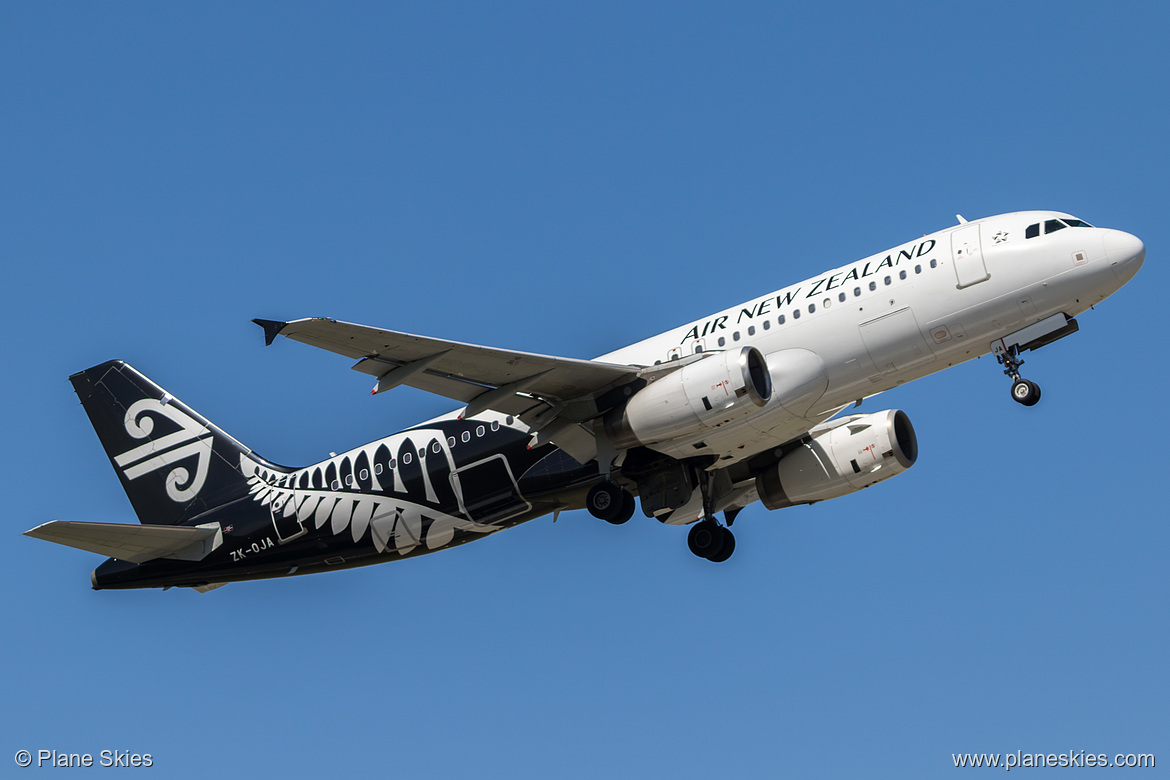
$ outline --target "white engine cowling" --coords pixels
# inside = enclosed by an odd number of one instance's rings
[[[865,488],[903,472],[915,463],[918,452],[916,435],[907,415],[898,409],[863,415],[855,415],[831,421],[810,431],[812,440],[785,455],[776,465],[757,476],[756,487],[761,500],[769,510],[842,496]]]
[[[771,379],[764,356],[754,346],[713,353],[670,373],[646,386],[631,397],[624,407],[611,411],[605,418],[605,429],[616,447],[624,449],[682,437],[707,429],[715,428],[746,416],[766,404],[772,395]]]

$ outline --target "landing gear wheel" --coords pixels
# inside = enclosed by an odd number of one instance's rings
[[[732,554],[735,548],[735,539],[733,533],[727,527],[718,527],[719,534],[722,538],[722,543],[718,553],[708,556],[708,560],[717,563],[725,562]]]
[[[635,497],[628,490],[622,489],[621,492],[622,496],[621,511],[616,518],[608,520],[611,524],[617,525],[622,524],[630,520],[634,513],[637,506]]]
[[[593,516],[614,524],[620,524],[629,520],[633,513],[634,507],[634,499],[630,493],[612,481],[606,480],[593,486],[588,493],[586,499],[586,507]]]
[[[1028,380],[1022,379],[1018,379],[1012,386],[1011,391],[1012,399],[1025,406],[1034,406],[1040,399],[1041,395],[1041,391],[1038,385]]]
[[[722,527],[711,521],[701,521],[693,525],[688,535],[688,545],[692,553],[699,557],[715,562],[722,562],[728,559],[734,550],[735,544],[734,536],[729,529]]]
[[[701,558],[709,559],[714,554],[718,554],[722,549],[724,538],[720,533],[720,527],[712,521],[700,521],[693,525],[688,535],[688,545],[692,553]]]

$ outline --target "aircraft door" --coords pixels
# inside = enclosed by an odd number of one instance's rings
[[[957,287],[961,289],[985,281],[990,277],[985,264],[980,242],[979,224],[957,229],[952,234],[952,258],[957,278]]]
[[[501,454],[462,467],[450,474],[450,481],[462,508],[471,521],[482,524],[495,524],[530,510],[532,506],[521,494],[507,459]]]
[[[285,490],[274,496],[268,505],[278,543],[283,544],[304,535],[308,530],[304,524],[306,517],[305,511],[310,503],[315,504],[304,491],[298,490],[290,479],[285,486]]]

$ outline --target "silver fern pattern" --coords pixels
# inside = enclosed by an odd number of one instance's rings
[[[328,526],[335,536],[348,530],[355,544],[369,532],[371,542],[379,553],[393,551],[405,556],[421,545],[431,551],[448,545],[458,531],[486,535],[501,530],[502,526],[472,521],[466,510],[459,480],[451,477],[449,489],[453,491],[462,516],[441,512],[436,487],[432,482],[432,469],[427,467],[430,458],[440,459],[453,477],[458,473],[452,447],[443,430],[426,428],[413,430],[382,439],[305,468],[284,473],[275,471],[241,454],[240,470],[247,479],[253,500],[269,508],[277,527],[300,529],[281,535],[280,542],[287,542],[307,532],[310,524],[317,530]],[[407,463],[418,457],[424,496],[410,496],[403,480],[400,460]]]

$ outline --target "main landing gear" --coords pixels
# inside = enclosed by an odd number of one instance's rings
[[[1018,357],[1018,348],[1013,345],[1003,352],[996,355],[997,361],[1005,366],[1004,373],[1013,379],[1011,393],[1012,399],[1025,406],[1033,406],[1040,400],[1041,394],[1040,387],[1035,383],[1022,378],[1019,373],[1019,368],[1024,362]]]
[[[593,516],[615,525],[622,524],[628,521],[632,516],[636,507],[636,502],[634,497],[630,492],[614,482],[606,479],[593,486],[588,493],[586,499],[586,507]]]
[[[730,529],[720,525],[715,519],[712,511],[711,486],[713,478],[700,472],[698,481],[702,492],[704,519],[694,524],[688,534],[688,545],[692,553],[711,562],[720,563],[730,558],[735,548],[735,539]],[[728,512],[726,516],[729,524],[734,518],[734,513]]]
[[[692,553],[701,558],[717,563],[726,561],[735,550],[735,538],[729,528],[720,525],[713,519],[705,519],[694,524],[688,535],[688,545]]]

